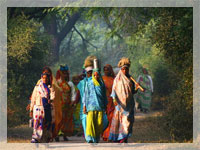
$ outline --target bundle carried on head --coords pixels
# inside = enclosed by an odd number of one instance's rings
[[[86,68],[90,66],[94,67],[93,66],[93,60],[98,58],[95,56],[89,56],[85,59],[84,64],[85,69]]]
[[[131,63],[130,59],[125,57],[122,57],[119,62],[118,65],[119,69],[120,68],[124,66],[130,67]]]

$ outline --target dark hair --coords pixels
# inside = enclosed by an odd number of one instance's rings
[[[42,73],[42,74],[46,74],[44,73],[43,72],[46,70],[48,70],[49,74],[47,73],[49,77],[48,76],[49,80],[49,84],[47,85],[50,85],[51,88],[52,84],[53,78],[51,69],[47,66],[46,66],[42,69]]]
[[[47,76],[48,80],[47,87],[49,84],[51,88],[51,86],[50,75],[47,73],[42,73],[41,75],[41,79],[45,74]]]
[[[51,73],[49,74],[52,75],[52,73],[51,69],[47,66],[45,66],[42,70],[42,74],[45,70],[49,70],[47,71]]]

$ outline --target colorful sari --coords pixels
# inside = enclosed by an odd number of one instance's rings
[[[143,109],[150,110],[151,103],[152,91],[153,93],[152,81],[149,75],[147,75],[143,74],[138,77],[138,82],[144,89],[145,87],[145,91],[143,92],[142,92],[139,90],[135,97],[136,98],[136,102],[138,102],[140,107]]]
[[[73,107],[69,104],[71,104],[71,99],[70,95],[71,93],[71,89],[67,82],[68,81],[63,81],[60,79],[57,80],[59,86],[62,90],[62,103],[61,101],[62,107],[62,119],[60,127],[61,132],[65,135],[63,136],[71,136],[73,133],[73,127],[74,129],[73,120]]]
[[[103,133],[103,135],[102,136],[104,141],[107,141],[109,136],[111,124],[114,112],[115,106],[114,106],[112,97],[110,97],[112,90],[113,83],[114,79],[114,77],[106,76],[104,76],[102,77],[105,84],[106,90],[106,94],[108,102],[107,107],[106,113],[108,118],[109,124],[108,126]]]
[[[79,115],[80,111],[81,105],[80,103],[77,103],[74,110],[73,116],[74,126],[74,130],[75,134],[78,133],[82,132],[81,131],[81,120]],[[74,85],[76,93],[78,92],[78,88]]]
[[[36,140],[39,142],[49,142],[50,139],[52,135],[51,134],[52,121],[51,110],[51,104],[47,103],[50,98],[50,90],[47,85],[42,82],[42,80],[40,80],[40,83],[35,86],[31,99],[31,109],[33,109],[33,129],[32,140]]]
[[[103,114],[107,105],[106,91],[104,83],[101,77],[100,76],[100,81],[98,81],[94,78],[94,74],[90,77],[86,85],[85,94],[83,98],[83,105],[86,106],[87,114],[87,116],[86,137],[85,137],[87,142],[90,143],[98,143],[100,139],[100,136],[103,132],[103,127],[104,129],[103,122],[103,118],[104,114]]]
[[[88,83],[88,78],[86,77],[82,80],[81,80],[77,86],[80,92],[80,113],[79,111],[80,119],[81,120],[84,133],[85,138],[86,136],[86,125],[87,115],[83,113],[83,98],[85,94],[85,89],[87,81]]]
[[[56,77],[53,77],[52,86],[53,90],[54,88],[55,94],[55,98],[53,100],[52,106],[53,104],[52,116],[53,130],[52,137],[55,138],[58,134],[61,126],[62,116],[62,103],[61,105],[62,99],[62,90],[57,83],[56,79],[54,78]]]
[[[116,99],[118,105],[116,106],[115,107],[114,113],[110,129],[109,140],[116,142],[120,142],[127,141],[128,137],[130,137],[132,132],[132,128],[134,120],[134,107],[135,103],[134,102],[133,95],[136,91],[135,90],[135,86],[133,82],[127,77],[123,74],[121,70],[120,70],[114,80],[112,92],[111,97],[112,95],[113,99]]]
[[[54,76],[52,74],[52,87],[50,87],[50,99],[53,100],[51,109],[52,121],[52,138],[55,138],[57,136],[60,129],[62,117],[62,113],[61,108],[62,108],[61,104],[62,98],[62,93],[61,95],[62,90],[58,85],[56,80]],[[38,86],[40,84],[41,80],[38,80],[37,84],[35,85]],[[34,91],[33,92],[34,94]]]

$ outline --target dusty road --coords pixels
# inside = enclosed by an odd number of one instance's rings
[[[130,150],[128,149],[135,150],[175,150],[179,149],[184,150],[200,150],[200,146],[198,140],[194,141],[191,143],[170,143],[168,135],[161,135],[163,131],[158,128],[154,122],[154,118],[157,118],[162,115],[162,112],[151,112],[147,114],[139,113],[141,112],[136,112],[135,117],[135,122],[133,128],[133,136],[129,139],[129,143],[127,144],[106,143],[102,140],[97,144],[90,144],[86,143],[83,137],[73,136],[68,138],[70,141],[63,141],[62,136],[59,143],[54,141],[48,144],[29,144],[32,130],[26,126],[17,129],[8,130],[8,143],[5,141],[0,142],[0,149],[13,150],[37,150],[41,149],[48,150],[56,149],[61,150],[71,150],[69,149],[78,150],[94,150],[92,149],[102,150],[107,149],[112,150],[121,149]]]

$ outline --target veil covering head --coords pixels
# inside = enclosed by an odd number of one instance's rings
[[[51,71],[50,67],[46,66],[44,67],[43,67],[42,71],[42,75],[44,73],[48,73],[49,75],[49,76],[50,82],[49,80],[51,86],[53,81],[53,77],[52,70]]]
[[[144,67],[142,69],[143,74],[148,74],[148,70]]]
[[[120,68],[124,67],[128,67],[129,68],[131,64],[131,63],[130,59],[126,57],[122,57],[118,63],[118,67]]]
[[[115,74],[111,65],[110,64],[106,64],[104,67],[104,69],[107,68],[109,69],[111,73],[111,77],[115,77]]]
[[[56,75],[56,80],[60,79],[62,75],[62,71],[69,71],[69,68],[67,64],[62,65],[64,64],[60,65],[60,68],[57,70]]]
[[[69,69],[68,65],[60,65],[60,70],[63,71],[68,71]]]

